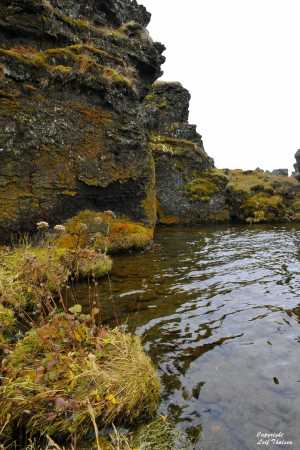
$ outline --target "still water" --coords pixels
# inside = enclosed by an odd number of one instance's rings
[[[155,248],[149,253],[115,258],[113,273],[110,280],[105,280],[96,287],[96,292],[82,284],[75,292],[77,301],[97,297],[103,320],[126,325],[128,329],[142,337],[145,347],[158,367],[163,389],[160,413],[172,417],[180,427],[186,429],[194,441],[194,448],[204,450],[251,450],[259,448],[285,448],[300,449],[300,226],[258,227],[161,229],[157,235]],[[259,433],[282,433],[280,441],[292,441],[294,445],[257,446]]]

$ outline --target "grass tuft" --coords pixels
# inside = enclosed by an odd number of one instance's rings
[[[58,435],[68,437],[75,433],[78,438],[85,436],[94,430],[95,423],[101,427],[114,423],[131,423],[139,419],[155,415],[159,399],[160,387],[156,373],[149,358],[145,355],[139,338],[126,334],[119,329],[109,330],[101,328],[90,327],[78,312],[72,315],[55,314],[46,325],[31,330],[17,344],[14,351],[8,355],[3,371],[3,379],[0,388],[0,427],[7,423],[15,428],[26,427],[27,432],[33,436],[40,433],[54,438]],[[91,407],[93,412],[93,421],[91,417]]]

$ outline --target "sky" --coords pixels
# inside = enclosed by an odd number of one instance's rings
[[[265,170],[288,168],[292,170],[295,152],[300,146],[300,0],[185,0],[139,0],[152,14],[152,19],[148,28],[153,39],[167,45],[163,79],[171,81],[180,81],[192,94],[190,109],[190,122],[196,124],[199,132],[202,136],[207,153],[214,158],[217,167],[252,169],[259,167]]]

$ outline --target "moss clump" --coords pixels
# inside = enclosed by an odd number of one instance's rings
[[[246,221],[250,223],[255,223],[275,221],[280,219],[285,218],[286,214],[285,207],[282,196],[276,195],[270,195],[263,193],[258,193],[247,198],[244,202],[241,207],[242,212],[246,218]]]
[[[154,415],[159,401],[160,387],[156,373],[149,358],[145,355],[139,338],[128,335],[117,329],[109,331],[103,328],[96,329],[87,325],[78,314],[71,315],[56,315],[44,326],[32,329],[16,346],[15,350],[8,356],[4,369],[4,378],[0,390],[0,427],[9,421],[15,427],[25,426],[29,434],[42,434],[52,436],[61,435],[66,437],[74,432],[79,438],[93,431],[93,416],[99,426],[115,423],[130,423],[140,418]]]
[[[153,240],[153,228],[147,228],[141,224],[135,223],[127,219],[119,219],[110,211],[101,213],[87,210],[82,212],[65,223],[66,232],[59,236],[56,242],[57,247],[72,249],[81,248],[91,248],[112,253],[132,249],[141,249],[146,247]]]
[[[186,194],[190,200],[195,201],[209,202],[214,195],[218,193],[223,191],[226,184],[228,180],[222,171],[216,170],[218,169],[214,169],[202,173],[202,174],[194,178],[191,182],[187,183],[186,188]]]

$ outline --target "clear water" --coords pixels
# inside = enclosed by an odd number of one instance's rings
[[[101,319],[108,322],[125,323],[129,330],[142,336],[145,347],[157,365],[163,388],[160,413],[170,416],[193,437],[195,450],[252,450],[258,448],[300,448],[300,227],[290,226],[269,227],[263,226],[248,228],[190,228],[161,230],[157,233],[155,250],[144,254],[116,257],[111,279],[102,282],[94,289],[81,284],[73,293],[74,301],[89,302],[96,300],[101,309]],[[258,446],[258,432],[285,434],[280,440],[293,441],[293,445]]]

